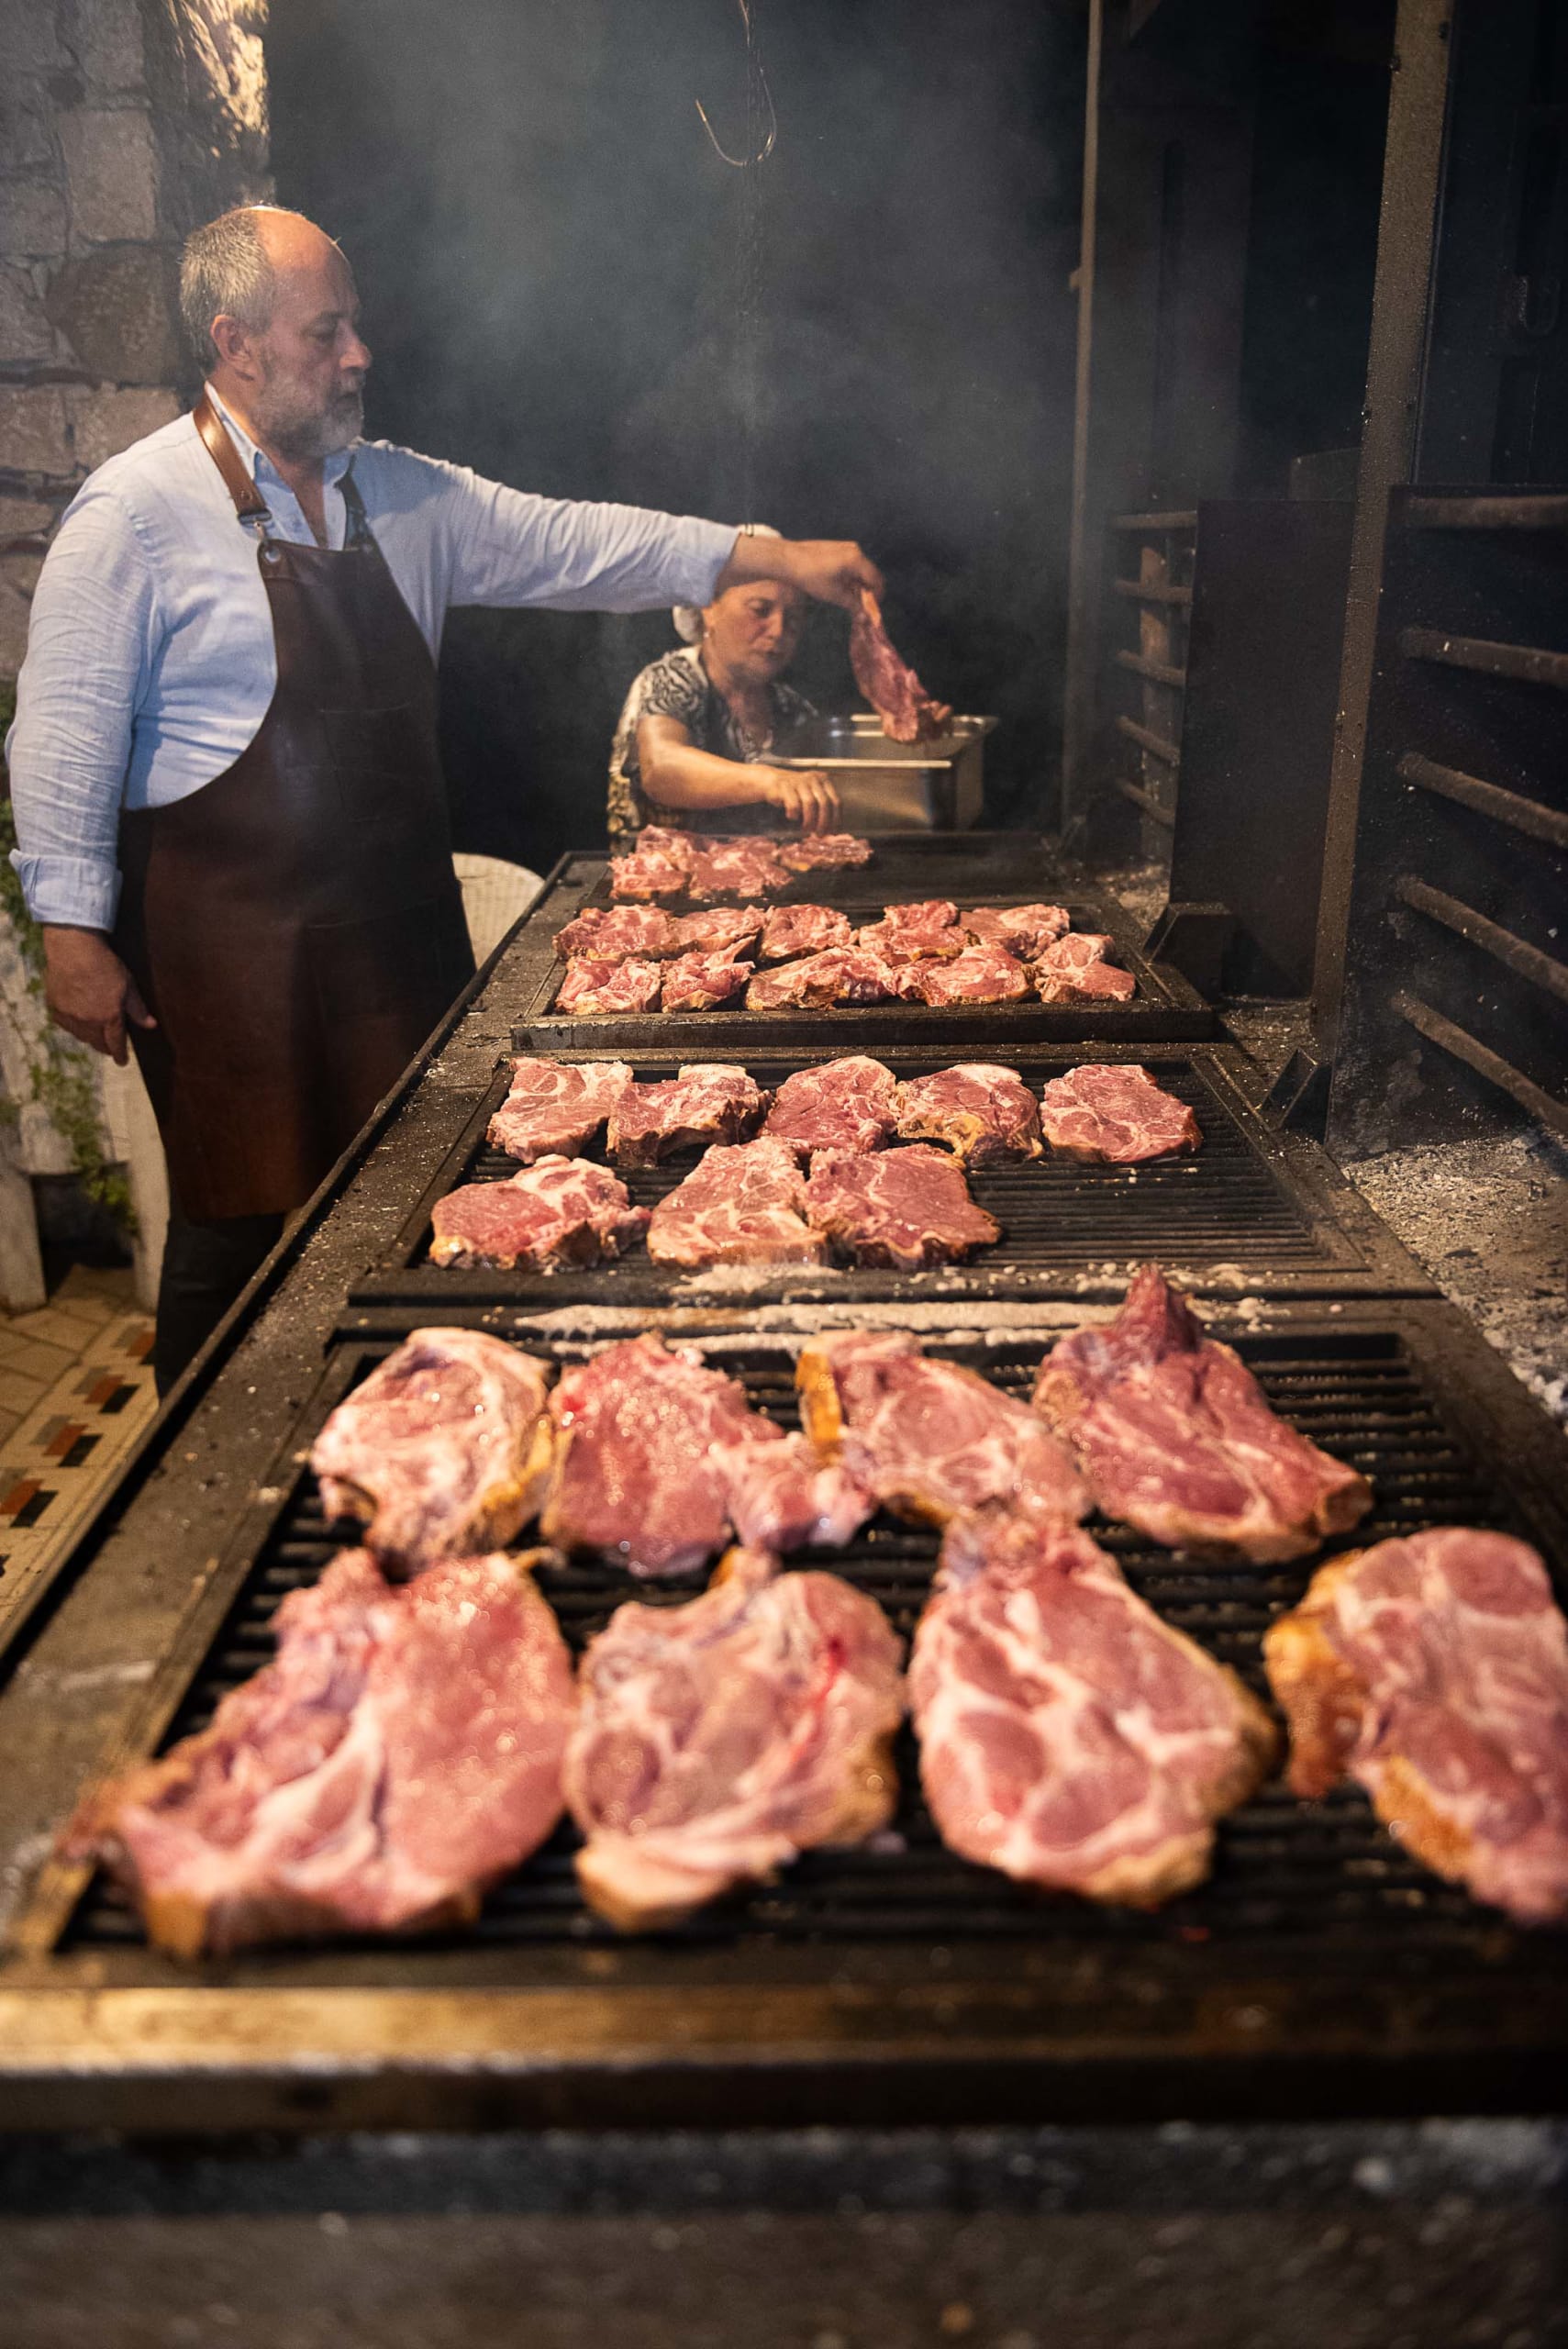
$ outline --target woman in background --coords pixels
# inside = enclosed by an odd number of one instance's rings
[[[673,618],[684,643],[641,671],[630,689],[617,727],[610,760],[608,824],[613,841],[652,820],[712,832],[753,832],[775,829],[782,817],[813,832],[832,829],[839,819],[839,799],[826,773],[772,766],[767,756],[779,740],[815,711],[810,701],[782,681],[799,646],[806,603],[800,591],[784,581],[753,580],[735,584],[706,607],[677,607]],[[754,526],[754,535],[777,536],[764,526]]]

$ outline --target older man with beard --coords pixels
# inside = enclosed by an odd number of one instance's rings
[[[181,270],[183,315],[207,376],[195,410],[100,467],[72,502],[42,569],[8,751],[23,886],[46,939],[49,1007],[62,1028],[120,1062],[134,1043],[166,1142],[172,1208],[159,1306],[155,1363],[161,1390],[186,1363],[472,973],[437,749],[435,657],[447,608],[460,604],[617,611],[708,603],[733,584],[766,576],[847,607],[881,575],[853,543],[762,541],[709,521],[529,495],[389,444],[361,441],[367,351],[350,268],[337,244],[299,214],[256,206],[228,213],[190,238]]]

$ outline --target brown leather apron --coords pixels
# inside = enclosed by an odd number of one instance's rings
[[[474,969],[451,861],[448,809],[438,752],[436,671],[428,647],[373,540],[350,474],[342,482],[349,528],[341,552],[272,539],[266,505],[205,394],[194,419],[232,498],[239,528],[254,525],[276,646],[277,686],[256,737],[232,765],[206,786],[168,806],[124,813],[119,829],[123,895],[115,941],[160,1025],[134,1037],[167,1151],[172,1191],[185,1216],[199,1220],[292,1211],[307,1197],[411,1059]]]

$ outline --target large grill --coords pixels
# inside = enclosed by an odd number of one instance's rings
[[[1060,1155],[972,1171],[972,1195],[1003,1225],[1003,1241],[965,1265],[898,1277],[898,1294],[926,1304],[938,1296],[1119,1296],[1135,1264],[1155,1259],[1195,1289],[1253,1287],[1267,1293],[1424,1290],[1429,1285],[1308,1143],[1282,1145],[1254,1117],[1215,1054],[1166,1052],[1141,1056],[1158,1083],[1195,1109],[1205,1141],[1197,1153],[1133,1168],[1088,1163]],[[351,1290],[354,1304],[416,1304],[431,1315],[456,1305],[532,1304],[583,1297],[625,1306],[703,1297],[702,1287],[654,1266],[640,1248],[609,1267],[565,1267],[552,1275],[434,1267],[428,1261],[433,1203],[463,1183],[506,1179],[517,1163],[486,1144],[487,1121],[506,1090],[507,1063],[379,1265]],[[890,1275],[800,1267],[754,1273],[745,1283],[749,1294],[780,1298],[886,1297]],[[1034,1090],[1089,1055],[1092,1048],[1009,1047],[1006,1060]],[[691,1171],[702,1153],[693,1148],[656,1168],[626,1172],[627,1186],[636,1203],[651,1208]],[[746,1054],[744,1065],[765,1090],[828,1055],[797,1052],[791,1055]],[[906,1079],[951,1064],[953,1052],[890,1052],[887,1064]],[[636,1056],[639,1078],[673,1076],[681,1056]],[[603,1161],[602,1141],[585,1154]]]

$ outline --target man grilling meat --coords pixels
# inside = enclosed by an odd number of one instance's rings
[[[435,652],[452,604],[632,611],[674,601],[705,607],[759,576],[847,607],[880,574],[852,543],[762,541],[709,521],[529,495],[361,434],[367,351],[350,268],[335,242],[297,213],[249,206],[196,230],[183,256],[182,310],[207,378],[195,409],[100,467],[70,507],[41,573],[8,751],[23,886],[46,940],[48,1004],[60,1026],[121,1063],[134,1042],[166,1142],[172,1196],[154,1358],[161,1390],[176,1375],[472,974],[437,749]]]

